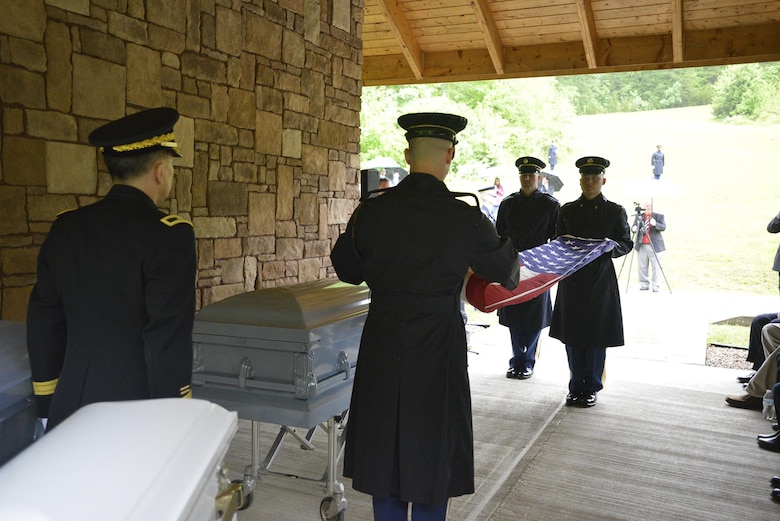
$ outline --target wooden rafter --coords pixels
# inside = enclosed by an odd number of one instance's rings
[[[591,4],[591,0],[575,0],[581,26],[582,38],[585,55],[588,68],[595,69],[598,65],[596,57],[596,51],[598,39],[596,31],[594,18]]]
[[[673,58],[674,63],[682,63],[684,60],[684,25],[682,0],[671,0],[672,8],[671,13],[672,17],[671,21],[672,29],[672,36]]]
[[[417,40],[410,29],[408,22],[405,16],[398,5],[396,0],[378,0],[378,5],[382,9],[393,34],[400,44],[402,51],[415,78],[419,80],[423,77],[424,56]]]
[[[487,0],[471,0],[471,4],[476,15],[479,27],[484,37],[487,47],[487,49],[493,63],[496,73],[500,75],[504,73],[504,68],[503,47],[498,30]]]

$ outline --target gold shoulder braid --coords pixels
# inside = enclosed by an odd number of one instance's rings
[[[160,219],[160,221],[170,227],[172,227],[176,225],[185,223],[193,226],[190,221],[181,217],[177,215],[169,215]]]

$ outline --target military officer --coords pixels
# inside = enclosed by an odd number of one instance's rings
[[[408,145],[405,154],[411,173],[382,197],[367,199],[356,209],[330,255],[339,279],[356,285],[365,281],[373,293],[362,337],[346,435],[344,475],[353,479],[353,488],[373,496],[374,520],[407,520],[408,505],[412,502],[412,520],[445,520],[448,498],[474,492],[473,440],[465,329],[459,310],[461,286],[469,268],[486,279],[514,290],[519,274],[517,255],[509,239],[499,237],[490,221],[477,208],[457,199],[444,182],[455,154],[456,134],[466,127],[466,119],[456,115],[436,113],[417,113],[400,116],[397,123],[406,130]]]
[[[43,243],[38,256],[37,280],[30,298],[27,317],[27,339],[37,411],[51,429],[81,407],[93,402],[191,396],[192,330],[194,317],[196,262],[194,235],[191,223],[177,215],[166,215],[157,208],[169,195],[174,181],[173,157],[180,157],[172,128],[180,116],[173,108],[158,108],[139,112],[109,123],[91,132],[89,142],[99,147],[114,184],[102,201],[58,215]]]
[[[527,156],[518,158],[515,163],[520,175],[521,190],[505,198],[500,205],[496,223],[498,235],[510,237],[516,250],[522,251],[545,244],[556,237],[555,232],[560,206],[554,197],[539,190],[541,171],[546,165],[543,161],[534,157]],[[498,310],[499,323],[509,328],[513,354],[506,374],[507,378],[527,379],[532,377],[536,360],[536,352],[542,329],[549,326],[552,313],[549,291],[546,291],[537,297],[524,303],[504,307]]]
[[[596,404],[597,394],[603,387],[602,379],[607,347],[624,345],[622,314],[617,278],[611,258],[624,255],[631,251],[632,245],[626,210],[620,205],[607,200],[602,193],[602,187],[606,182],[605,171],[610,161],[601,157],[589,156],[578,159],[575,164],[581,174],[580,183],[582,194],[577,200],[567,203],[561,208],[557,225],[557,235],[571,235],[584,238],[599,239],[609,238],[616,242],[614,249],[595,260],[559,283],[549,335],[565,344],[571,376],[566,404],[590,408]]]

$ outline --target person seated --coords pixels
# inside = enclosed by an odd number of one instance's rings
[[[761,340],[761,333],[764,326],[769,323],[780,323],[780,312],[773,312],[756,315],[751,322],[747,356],[746,360],[753,363],[753,367],[751,372],[745,375],[736,378],[739,383],[747,384],[752,377],[765,361],[765,355]]]
[[[725,401],[732,407],[755,410],[763,410],[763,397],[767,390],[771,389],[777,381],[777,356],[771,356],[780,345],[780,323],[768,323],[761,329],[761,341],[765,357],[765,361],[747,383],[744,394],[727,396]]]

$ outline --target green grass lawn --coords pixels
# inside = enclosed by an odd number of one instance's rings
[[[673,291],[720,291],[767,295],[778,295],[778,274],[771,269],[780,236],[768,233],[765,227],[780,209],[780,125],[735,125],[716,122],[711,116],[709,107],[693,107],[649,112],[612,114],[577,117],[572,123],[568,140],[575,150],[560,158],[555,173],[562,177],[567,185],[556,195],[563,204],[580,196],[579,176],[573,162],[583,155],[600,155],[611,160],[603,193],[607,198],[623,205],[631,217],[635,202],[642,203],[651,196],[646,187],[652,183],[651,155],[658,143],[662,145],[667,160],[661,182],[668,186],[667,193],[653,197],[654,210],[665,215],[667,229],[664,233],[667,250],[663,255],[663,271]],[[632,269],[631,277],[636,277],[636,270]]]
[[[713,119],[708,106],[657,111],[575,117],[563,142],[573,150],[567,153],[559,145],[559,162],[554,172],[566,185],[555,195],[563,204],[580,196],[579,175],[573,163],[584,155],[600,155],[610,160],[604,196],[623,205],[632,218],[635,202],[642,204],[653,195],[647,189],[652,183],[651,155],[660,143],[667,159],[661,182],[668,186],[666,192],[652,197],[655,211],[664,214],[667,226],[664,236],[667,249],[662,258],[664,275],[673,291],[734,292],[755,295],[778,295],[778,273],[771,270],[780,235],[769,234],[765,227],[780,209],[780,125],[719,123]],[[748,327],[736,325],[710,325],[708,342],[747,346]],[[625,262],[620,284],[623,289],[630,275],[632,287],[638,287],[635,256],[630,270]],[[502,180],[509,194],[519,189],[519,180],[513,176]],[[482,315],[476,322],[496,322],[495,317]],[[623,260],[616,259],[616,269],[620,270]],[[518,156],[529,152],[518,150]]]

